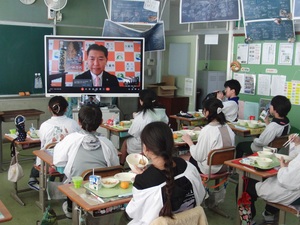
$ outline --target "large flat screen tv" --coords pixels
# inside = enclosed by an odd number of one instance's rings
[[[61,95],[78,97],[82,95],[97,95],[105,97],[137,97],[140,90],[144,89],[144,38],[110,37],[74,36],[61,36],[45,35],[45,92],[46,96]],[[108,55],[106,59],[104,52],[104,58],[100,55],[93,55],[87,56],[87,51],[90,46],[95,44],[104,47],[108,50]],[[93,75],[89,72],[94,70],[90,69],[91,65],[97,67],[99,63],[104,60],[105,67],[100,83],[95,80],[98,74]],[[92,51],[99,52],[99,49]]]

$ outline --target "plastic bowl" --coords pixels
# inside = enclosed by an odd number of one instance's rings
[[[116,186],[119,182],[119,180],[115,178],[102,178],[101,181],[102,186],[106,188],[112,188]]]
[[[247,124],[247,120],[238,120],[238,124],[242,126],[246,126]]]
[[[249,128],[257,128],[258,126],[258,122],[253,120],[249,120],[251,121],[248,121],[248,124]]]
[[[128,120],[124,120],[120,122],[120,126],[123,126],[125,128],[130,128],[130,127],[132,123],[132,121]]]
[[[264,151],[259,151],[257,152],[260,158],[261,157],[266,158],[270,158],[274,155],[273,154],[272,152]]]
[[[122,173],[118,173],[114,175],[114,178],[119,180],[120,181],[124,181],[133,182],[136,175],[135,173],[129,172],[120,172]]]
[[[148,165],[149,162],[147,158],[141,154],[137,153],[131,153],[133,154],[129,154],[126,158],[126,161],[132,171],[135,171],[135,165],[139,168],[143,169],[144,167]]]
[[[270,158],[262,157],[260,157],[256,159],[257,164],[261,167],[269,167],[271,165],[272,161]]]

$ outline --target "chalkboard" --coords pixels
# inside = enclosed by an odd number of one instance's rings
[[[158,20],[158,12],[154,12],[149,10],[144,9],[144,0],[111,0],[110,13],[111,20],[115,22],[126,23],[146,23],[155,24]]]
[[[246,23],[245,30],[246,28],[246,37],[247,37],[253,40],[283,40],[288,41],[289,38],[291,38],[295,37],[295,34],[293,21],[289,20],[282,20],[280,24],[278,24],[273,21],[272,21],[250,22]]]
[[[194,23],[198,22],[221,21],[235,21],[240,20],[239,1],[237,0],[217,0],[213,1],[201,0],[180,0],[180,23]]]
[[[300,19],[300,0],[294,0],[294,12],[293,10],[294,19]]]
[[[244,17],[244,21],[263,19],[278,18],[282,18],[286,17],[286,14],[291,12],[290,5],[290,0],[242,0],[242,5]]]
[[[125,26],[106,19],[104,25],[103,29],[102,36],[111,37],[144,37],[145,39],[145,51],[153,51],[164,50],[165,48],[164,28],[164,24],[163,22],[159,22],[149,29],[143,32],[129,28]]]
[[[30,94],[44,93],[44,53],[44,35],[49,34],[53,34],[53,28],[47,27],[21,26],[13,25],[0,25],[0,47],[1,51],[0,58],[0,74],[1,78],[0,87],[0,95],[15,95],[22,91],[32,93]],[[41,73],[43,88],[35,88],[35,73]]]

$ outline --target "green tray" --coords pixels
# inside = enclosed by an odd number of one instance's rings
[[[100,188],[102,189],[96,190],[89,188],[89,182],[88,182],[84,184],[84,188],[85,188],[90,191],[94,193],[98,196],[100,197],[107,198],[122,195],[128,195],[132,194],[132,187],[133,187],[132,183],[130,183],[129,188],[125,189],[120,188],[120,186],[119,184],[112,188],[108,188],[102,187]]]
[[[280,166],[280,162],[276,156],[273,156],[272,158],[271,156],[272,162],[268,167],[262,167],[257,164],[256,161],[253,163],[251,163],[250,166],[252,166],[259,169],[264,170],[268,170],[278,166]],[[245,165],[249,165],[249,164],[247,164],[243,163],[243,160],[240,160],[240,163]]]

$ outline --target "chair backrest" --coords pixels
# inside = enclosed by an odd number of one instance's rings
[[[197,207],[178,213],[174,215],[174,219],[172,219],[168,217],[159,217],[152,221],[150,225],[189,225],[193,224],[194,225],[208,225],[208,223],[206,215],[202,207],[201,206],[197,206]]]
[[[233,146],[229,146],[231,147],[226,147],[218,149],[215,149],[209,152],[208,156],[207,163],[209,166],[214,165],[220,165],[225,163],[223,162],[229,160],[234,159],[235,153],[235,147]]]
[[[119,165],[117,166],[108,167],[100,168],[94,168],[94,174],[102,177],[106,177],[113,176],[116,174],[124,171],[123,166]],[[89,170],[85,170],[81,175],[83,178],[83,180],[88,180],[90,175],[92,175],[93,173],[93,169],[87,169]]]
[[[289,135],[282,135],[284,136],[277,137],[267,145],[270,147],[277,148],[279,149],[282,148],[284,143],[287,141],[288,141]]]

